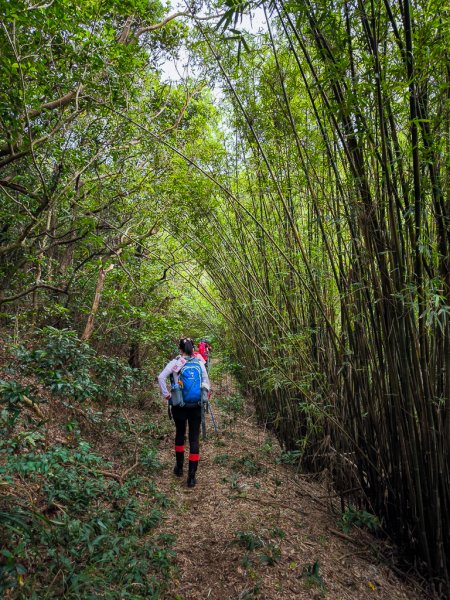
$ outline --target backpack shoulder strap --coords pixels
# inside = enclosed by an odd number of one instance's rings
[[[170,377],[174,383],[175,381],[175,375],[176,373],[180,373],[182,368],[185,365],[182,365],[180,369],[177,371],[172,371],[171,375],[170,373]],[[178,361],[182,359],[181,355],[179,355],[172,360]]]

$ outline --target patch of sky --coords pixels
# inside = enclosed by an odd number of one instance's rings
[[[177,56],[166,58],[159,66],[162,76],[163,81],[177,83],[188,79],[195,78],[200,75],[201,68],[192,57],[184,43],[179,50]],[[238,30],[247,32],[253,34],[257,34],[266,30],[266,22],[263,8],[261,7],[242,16],[237,25]],[[186,4],[182,2],[172,2],[170,5],[170,13],[180,11],[186,11]],[[220,84],[216,83],[213,87],[213,93],[218,99],[222,98],[222,93],[220,88]],[[201,11],[197,15],[202,18],[215,13]],[[195,26],[192,19],[185,17],[179,17],[182,19],[186,19],[191,27]],[[219,10],[217,14],[221,14]],[[218,16],[217,22],[220,20]]]

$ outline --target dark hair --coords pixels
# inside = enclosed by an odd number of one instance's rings
[[[189,338],[182,338],[181,340],[180,338],[179,346],[180,350],[189,356],[193,356],[192,355],[194,351],[194,345],[193,341]]]

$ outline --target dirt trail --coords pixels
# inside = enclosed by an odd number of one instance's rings
[[[293,469],[276,463],[280,449],[275,439],[258,427],[251,416],[231,424],[228,417],[220,412],[216,404],[215,411],[220,428],[220,436],[214,436],[210,420],[208,424],[210,439],[202,443],[197,486],[188,490],[185,480],[173,476],[173,435],[161,442],[160,455],[166,465],[157,484],[173,502],[162,530],[176,534],[178,577],[171,583],[170,598],[186,600],[209,599],[213,600],[288,599],[302,599],[359,600],[367,598],[391,600],[418,600],[423,597],[395,574],[383,561],[376,558],[376,539],[359,529],[346,535],[337,530],[338,515],[333,513],[328,489],[308,476],[296,475]]]

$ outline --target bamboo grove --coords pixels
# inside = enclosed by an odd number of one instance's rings
[[[434,3],[413,6],[408,2],[279,2],[258,5],[266,15],[267,32],[252,40],[236,28],[247,5],[231,6],[221,21],[226,30],[221,45],[210,31],[200,30],[222,78],[233,114],[229,121],[228,191],[223,203],[197,224],[191,240],[222,297],[221,309],[233,326],[232,342],[242,368],[241,377],[254,395],[260,419],[274,429],[286,448],[301,452],[304,467],[329,470],[344,503],[363,505],[380,517],[386,530],[419,566],[437,579],[441,594],[449,585],[450,528],[449,451],[450,430],[449,245],[449,149],[450,83],[448,35],[449,15]],[[236,60],[236,45],[247,48]],[[217,240],[211,244],[198,244],[199,239]]]

